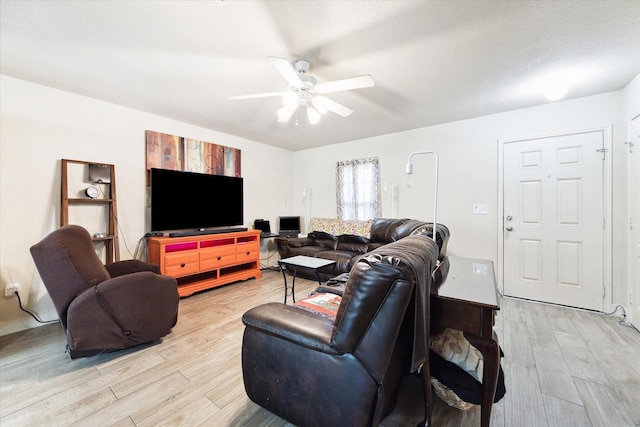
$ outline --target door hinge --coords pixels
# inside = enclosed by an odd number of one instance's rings
[[[602,228],[605,229],[606,229],[606,217],[603,217],[602,224]]]
[[[595,151],[602,153],[603,153],[603,160],[607,159],[606,158],[606,154],[607,154],[609,150],[606,148],[600,148],[602,149],[598,149]]]

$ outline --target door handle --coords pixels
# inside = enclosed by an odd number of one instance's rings
[[[512,215],[507,215],[506,218],[506,220],[511,221],[513,219]]]
[[[513,227],[509,225],[510,226],[506,226],[506,230],[509,231],[513,231]]]

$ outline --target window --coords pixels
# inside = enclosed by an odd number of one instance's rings
[[[338,162],[336,166],[336,187],[338,218],[344,220],[367,220],[380,216],[381,204],[379,158],[370,158]]]

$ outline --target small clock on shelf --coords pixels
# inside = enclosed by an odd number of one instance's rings
[[[99,189],[95,186],[90,186],[85,190],[85,194],[90,198],[94,199],[98,197],[100,193]]]

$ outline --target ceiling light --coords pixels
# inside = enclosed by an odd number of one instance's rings
[[[290,108],[291,109],[295,108],[298,104],[299,103],[299,99],[297,94],[291,91],[287,91],[283,96],[283,103],[286,108]]]
[[[286,107],[286,106],[282,108],[277,111],[278,117],[278,122],[288,122],[296,110],[297,108],[297,104],[292,107]]]
[[[571,77],[569,73],[564,70],[561,70],[552,72],[539,76],[533,83],[532,90],[536,90],[539,94],[543,94],[548,101],[556,101],[563,98],[567,95],[569,88],[569,82],[571,82]]]
[[[313,125],[318,123],[319,122],[321,118],[321,114],[314,108],[312,106],[308,106],[307,109],[307,115],[309,122],[309,123]]]
[[[542,96],[549,101],[556,101],[566,97],[569,92],[578,89],[594,80],[598,76],[600,67],[593,65],[575,65],[543,70],[532,75],[514,88],[515,96],[522,98],[538,98]]]

